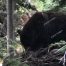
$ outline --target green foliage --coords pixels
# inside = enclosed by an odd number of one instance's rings
[[[20,16],[25,13],[29,11],[25,8],[20,6],[18,9],[17,11],[16,9],[16,13]]]
[[[38,11],[50,11],[48,10],[55,11],[59,11],[59,10],[63,9],[66,10],[66,9],[62,8],[65,7],[66,7],[66,1],[64,0],[32,0],[34,5],[35,5]],[[61,8],[61,9],[60,9],[60,8]]]
[[[43,11],[54,10],[55,11],[62,10],[62,9],[66,11],[66,9],[62,8],[65,7],[66,7],[65,4],[66,6],[66,0],[31,0],[31,4],[35,5],[38,11]],[[26,1],[22,0],[16,0],[17,3],[16,6],[17,9],[16,9],[19,13],[20,14],[24,13],[25,12],[29,10],[23,7],[23,3]],[[0,10],[6,10],[6,6],[5,8],[6,4],[6,1],[4,0],[0,0]],[[19,5],[18,6],[18,4],[19,4]],[[59,10],[59,8],[60,8],[60,9]]]
[[[20,64],[20,60],[18,59],[12,59],[14,58],[10,59],[12,58],[8,59],[8,65],[11,66],[19,66]]]
[[[64,46],[59,49],[58,49],[57,53],[62,52],[60,53],[64,53],[66,50],[66,45],[64,45]]]
[[[32,3],[33,4],[35,5],[38,11],[42,11],[43,9],[44,3],[40,0],[33,0]]]
[[[62,11],[66,12],[66,7],[65,9],[66,5],[66,0],[31,0],[31,4],[36,6],[36,9],[39,11],[50,11],[48,10],[55,11],[59,11],[64,12]],[[25,0],[15,0],[17,4],[16,5],[16,9],[18,14],[20,15],[30,10],[31,9],[28,9],[26,5],[24,8],[24,4]],[[6,6],[5,8],[6,4],[6,1],[4,0],[0,0],[0,10],[6,10]]]
[[[51,47],[56,46],[61,47],[65,45],[66,45],[66,42],[61,40],[61,41],[54,43],[48,46]]]
[[[7,42],[6,38],[2,38],[1,36],[0,41],[0,58],[2,58],[6,56],[7,54]],[[12,47],[15,51],[18,47],[19,49],[20,47],[22,52],[22,47],[19,42],[18,42],[14,40],[13,42],[12,40],[12,45],[9,46]]]
[[[65,6],[59,9],[58,11],[61,12],[66,13],[66,4]]]
[[[52,2],[54,1],[52,0],[45,0],[44,8],[46,8],[43,10],[50,10],[57,6],[59,6],[59,2],[57,1]]]
[[[36,6],[39,11],[43,11],[42,10],[46,11],[50,10],[59,5],[59,2],[55,0],[56,1],[50,0],[36,0],[35,3]]]
[[[0,10],[6,10],[6,1],[4,0],[0,0]]]
[[[66,42],[64,41],[60,41],[58,42],[57,42],[53,44],[52,43],[49,47],[49,51],[52,47],[54,49],[59,49],[55,52],[57,53],[61,53],[64,54],[64,53],[66,50]],[[54,47],[55,47],[56,48],[54,48]]]
[[[3,54],[7,53],[6,52],[6,45],[7,47],[5,38],[0,38],[0,58],[3,58]]]
[[[23,64],[23,66],[30,66],[27,64]]]

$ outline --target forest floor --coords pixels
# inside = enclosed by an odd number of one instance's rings
[[[4,59],[3,66],[8,66],[8,65],[10,66],[65,66],[65,60],[66,60],[65,54],[66,54],[65,51],[66,51],[66,49],[65,49],[66,47],[65,46],[66,46],[66,42],[63,41],[62,42],[56,43],[55,44],[51,44],[49,47],[46,47],[46,48],[41,48],[38,50],[34,52],[35,51],[27,50],[15,56],[13,56],[13,57],[11,56],[11,57],[8,57]],[[14,63],[15,65],[9,65],[10,64],[12,63],[13,64]],[[8,61],[8,58],[10,61]],[[64,47],[65,47],[65,48]],[[12,62],[13,61],[13,62]]]

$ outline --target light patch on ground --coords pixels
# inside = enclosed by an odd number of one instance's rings
[[[2,66],[2,63],[0,63],[0,66]]]
[[[16,50],[19,54],[23,52],[24,51],[25,51],[24,47],[22,45],[18,44],[18,47],[17,45]]]
[[[2,66],[3,61],[1,61],[0,64],[0,66]]]

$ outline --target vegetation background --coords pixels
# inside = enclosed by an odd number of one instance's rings
[[[14,12],[12,14],[13,21],[13,25],[12,23],[10,23],[13,28],[12,27],[12,31],[10,31],[10,34],[14,35],[12,36],[13,40],[12,42],[12,39],[10,39],[12,43],[8,46],[9,48],[9,46],[12,47],[11,49],[13,53],[13,57],[15,54],[15,57],[13,58],[14,57],[8,58],[10,57],[7,53],[8,49],[7,51],[8,48],[7,47],[7,39],[6,38],[8,37],[6,37],[8,33],[7,30],[8,30],[7,25],[7,1],[9,0],[0,0],[0,60],[2,64],[3,62],[5,57],[10,60],[7,61],[6,59],[6,64],[3,66],[7,66],[7,64],[11,64],[8,66],[19,66],[20,62],[20,54],[21,56],[20,52],[21,53],[25,50],[21,45],[19,40],[19,36],[17,34],[17,29],[22,29],[25,24],[36,11],[45,11],[43,12],[49,11],[54,12],[58,12],[66,14],[66,0],[12,0],[14,1],[10,0],[13,2],[9,4],[13,5],[12,6],[12,10],[14,10],[10,12]],[[58,45],[59,50],[58,48],[58,52],[60,52],[64,53],[66,50],[66,42],[61,40],[61,41],[55,44],[57,47]],[[28,64],[24,64],[23,66],[30,66]],[[54,46],[53,43],[50,47]],[[9,28],[11,28],[10,26]],[[11,54],[11,51],[10,52]]]

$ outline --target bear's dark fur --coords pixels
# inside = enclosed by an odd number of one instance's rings
[[[19,35],[20,33],[20,38],[21,42],[25,48],[30,48],[32,50],[36,50],[42,47],[45,48],[46,47],[51,43],[52,43],[62,40],[66,40],[66,15],[58,13],[53,13],[45,12],[47,13],[42,12],[38,12],[34,14],[26,24],[23,28],[23,30],[18,30]]]

